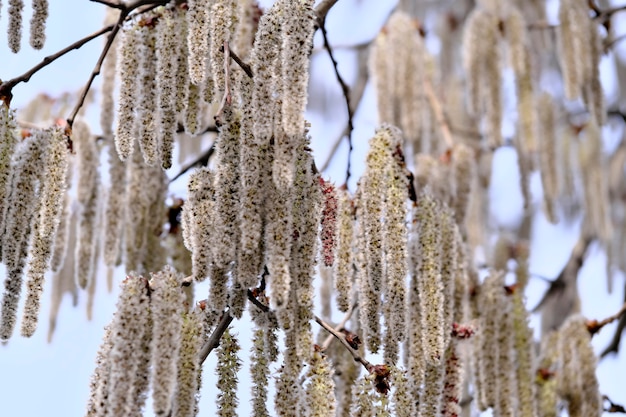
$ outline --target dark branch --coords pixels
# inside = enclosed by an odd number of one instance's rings
[[[121,3],[120,2],[119,0],[115,1],[116,0],[89,0],[93,2],[102,4],[112,8],[123,10],[125,7],[125,5]]]
[[[229,48],[228,50],[230,56],[239,66],[246,74],[249,78],[253,78],[253,73],[250,65],[246,64],[238,55]]]
[[[194,161],[182,168],[181,171],[169,180],[170,184],[176,180],[190,170],[195,167],[202,166],[207,166],[208,162],[215,151],[215,141],[209,149],[205,152],[198,158]]]
[[[347,162],[345,182],[347,184],[351,174],[351,155],[353,150],[352,133],[354,129],[353,122],[353,111],[350,102],[350,89],[349,87],[342,77],[338,69],[338,64],[334,56],[332,48],[328,40],[327,32],[325,26],[325,17],[322,19],[318,19],[318,24],[323,37],[324,46],[327,51],[333,65],[336,77],[341,87],[345,100],[348,116],[348,121],[346,130],[345,130],[349,148]]]
[[[221,319],[217,326],[207,341],[202,347],[199,353],[199,363],[202,364],[213,350],[219,346],[219,343],[225,331],[226,331],[233,320],[233,317],[226,310],[222,315]]]
[[[600,356],[602,359],[612,353],[618,354],[619,350],[622,334],[626,325],[626,314],[622,314],[618,322],[617,327],[614,334],[612,339],[608,346],[603,350]],[[624,301],[626,304],[626,285],[624,290]]]

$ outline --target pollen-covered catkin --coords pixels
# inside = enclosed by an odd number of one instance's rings
[[[11,193],[8,187],[11,173],[11,159],[18,141],[15,133],[16,126],[14,118],[14,112],[10,110],[8,106],[0,103],[0,242],[5,228],[4,219],[8,195]],[[0,247],[0,255],[2,250]]]
[[[226,91],[226,76],[224,68],[225,63],[224,56],[224,43],[230,41],[237,24],[236,19],[236,1],[232,0],[216,0],[211,7],[211,16],[209,26],[209,52],[211,71],[213,78],[213,95],[217,100],[221,100]],[[227,61],[230,66],[230,59]]]
[[[267,104],[274,101],[274,93],[280,81],[275,71],[280,62],[282,42],[281,37],[281,30],[279,22],[279,13],[282,2],[278,0],[260,19],[258,29],[255,36],[254,46],[251,53],[251,64],[254,75],[254,84],[251,107],[252,113],[256,115],[254,119],[253,128],[254,137],[257,144],[261,145],[269,143],[273,133],[274,118],[273,107]]]
[[[322,192],[324,198],[323,205],[320,238],[322,245],[322,256],[325,267],[333,267],[336,244],[337,226],[337,212],[338,208],[336,186],[320,177]]]
[[[151,292],[151,309],[154,326],[151,345],[153,370],[152,374],[153,408],[155,414],[159,416],[168,414],[171,406],[171,400],[176,387],[177,365],[180,350],[182,325],[182,313],[184,309],[184,295],[181,289],[181,278],[171,267],[166,266],[163,270],[153,275],[150,281]]]
[[[558,51],[564,89],[565,97],[570,100],[578,98],[581,92],[581,84],[583,81],[583,66],[578,61],[583,62],[588,61],[590,57],[583,54],[584,50],[590,50],[583,44],[585,39],[585,31],[589,28],[588,22],[589,18],[586,11],[579,6],[577,0],[567,0],[559,2],[559,24],[557,30]]]
[[[198,354],[201,348],[203,339],[201,335],[203,330],[201,312],[196,309],[183,315],[182,336],[179,359],[175,398],[174,399],[172,416],[191,417],[195,416],[194,412],[197,392],[198,388],[198,376],[201,369],[201,365],[198,360]]]
[[[68,166],[67,143],[66,138],[59,129],[43,132],[44,139],[50,142],[48,151],[44,165],[40,195],[41,207],[39,214],[38,224],[34,228],[30,244],[30,254],[27,266],[27,295],[22,323],[21,334],[26,337],[32,336],[37,326],[41,295],[43,291],[44,274],[48,268],[52,252],[52,247],[59,223],[59,218],[62,212],[62,205],[66,189],[66,171]]]
[[[115,105],[113,96],[115,88],[115,84],[117,60],[121,36],[117,36],[114,40],[109,52],[102,63],[101,75],[102,79],[101,91],[100,118],[100,125],[103,136],[109,140],[113,140],[113,133],[114,111]],[[115,23],[119,17],[119,9],[107,8],[103,24],[108,25]]]
[[[456,144],[453,149],[453,167],[452,165],[456,194],[454,201],[454,215],[456,222],[464,232],[467,215],[469,208],[470,197],[474,180],[476,173],[476,166],[474,152],[470,147],[464,144]]]
[[[157,108],[157,95],[155,79],[156,69],[156,34],[157,30],[151,25],[145,24],[139,28],[137,35],[139,43],[137,47],[140,58],[140,67],[138,77],[138,95],[139,97],[137,105],[137,136],[141,151],[145,161],[150,166],[154,165],[160,161],[159,144],[156,130],[155,115]]]
[[[110,185],[105,207],[104,220],[104,238],[103,255],[105,264],[110,267],[119,263],[120,256],[120,249],[123,232],[124,216],[124,202],[126,198],[126,165],[120,158],[112,142],[108,143],[108,154]]]
[[[112,346],[109,358],[110,362],[110,376],[108,398],[109,415],[124,415],[136,399],[132,397],[134,386],[136,382],[137,370],[142,366],[141,359],[142,341],[150,313],[149,306],[150,299],[148,292],[147,280],[140,276],[128,275],[122,283],[120,295],[118,299],[116,312],[111,324],[112,338]]]
[[[98,170],[98,164],[99,156],[95,138],[93,138],[85,121],[77,120],[73,128],[73,140],[77,156],[77,174],[78,178],[77,199],[80,205],[76,252],[76,277],[78,285],[82,288],[86,288],[92,274],[93,260],[95,253],[94,239],[98,236],[95,232],[96,224],[96,216],[98,207],[100,176]]]
[[[352,283],[354,275],[353,270],[354,256],[352,246],[354,238],[354,207],[348,191],[342,188],[337,190],[338,197],[337,208],[337,220],[335,254],[335,259],[333,272],[334,276],[334,284],[337,296],[337,304],[339,311],[343,312],[348,311],[352,302]]]
[[[309,52],[312,47],[315,19],[313,8],[313,1],[309,0],[295,2],[286,2],[283,11],[281,24],[283,33],[281,57],[282,63],[282,75],[281,79],[283,92],[282,111],[282,123],[285,133],[289,136],[299,135],[303,133],[305,128],[304,113],[306,109],[309,67]]]
[[[226,268],[231,262],[236,260],[239,240],[238,214],[240,187],[240,147],[241,125],[241,114],[237,109],[227,105],[223,108],[224,123],[220,128],[217,141],[216,150],[218,163],[217,164],[215,195],[216,207],[215,222],[216,244],[214,248],[214,261],[219,268]]]
[[[319,352],[314,352],[309,363],[309,369],[307,373],[308,382],[305,388],[306,396],[306,407],[311,417],[330,417],[335,415],[336,407],[335,388],[335,384],[333,380],[333,368],[325,356]]]
[[[46,39],[45,30],[46,22],[48,15],[48,0],[33,0],[32,4],[33,12],[30,23],[30,44],[33,48],[38,50],[43,48]]]
[[[87,406],[86,417],[99,417],[107,415],[108,411],[108,396],[110,380],[110,371],[111,367],[110,354],[113,347],[113,337],[112,324],[108,324],[104,330],[104,335],[96,357],[96,366],[90,380],[90,395]]]
[[[133,153],[134,147],[134,140],[136,131],[135,116],[135,111],[137,104],[138,93],[137,88],[139,77],[140,61],[141,57],[139,53],[140,46],[139,37],[139,26],[131,26],[126,28],[122,31],[117,59],[120,83],[116,130],[114,135],[116,148],[120,159],[124,161]]]
[[[240,348],[239,344],[235,336],[227,329],[223,334],[217,354],[218,360],[216,371],[218,378],[216,385],[219,391],[217,398],[218,417],[234,417],[238,415],[237,410],[238,400],[237,395],[238,379],[237,374],[242,365],[241,361],[238,356]]]
[[[197,85],[202,85],[205,81],[208,53],[210,14],[210,8],[211,2],[200,0],[190,0],[187,2],[188,8],[186,15],[188,30],[187,39],[189,77],[191,82]]]
[[[23,0],[9,0],[9,7],[8,12],[9,16],[8,29],[8,43],[9,47],[13,53],[18,53],[21,47],[22,27],[22,14],[24,6]]]
[[[156,76],[157,102],[158,108],[156,125],[158,134],[159,152],[161,159],[161,164],[164,169],[170,168],[172,163],[172,154],[177,125],[175,108],[176,104],[176,79],[179,49],[178,42],[185,41],[177,38],[176,20],[174,15],[177,11],[166,10],[162,15],[157,26],[156,54],[157,58],[156,67]]]
[[[188,199],[183,206],[182,217],[183,236],[186,245],[192,254],[192,275],[195,281],[202,281],[209,275],[209,269],[212,259],[212,243],[215,235],[214,200],[214,174],[206,167],[193,172],[188,182]]]
[[[422,343],[426,364],[439,365],[443,358],[445,337],[444,320],[444,287],[441,274],[442,260],[442,238],[440,228],[439,206],[427,187],[419,196],[416,217],[419,236],[417,246],[419,255],[416,268],[418,279],[419,294],[420,300],[419,304],[422,328],[429,330],[424,333]]]
[[[48,142],[42,132],[36,132],[18,145],[13,156],[10,177],[8,182],[11,192],[6,198],[7,203],[4,209],[4,231],[2,245],[2,260],[8,272],[4,282],[5,290],[3,294],[0,322],[0,340],[8,340],[13,333],[22,284],[22,274],[28,254],[28,244],[33,228],[32,222],[38,219],[37,214],[41,206],[38,202],[40,191],[40,183],[43,170],[36,169],[46,157]]]
[[[558,183],[557,160],[557,146],[555,129],[556,125],[553,100],[549,94],[545,93],[540,96],[538,106],[539,125],[538,126],[541,137],[540,161],[544,200],[544,207],[546,216],[549,221],[554,224],[558,221],[555,211],[556,200],[559,187]]]

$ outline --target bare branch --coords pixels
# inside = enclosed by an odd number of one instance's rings
[[[618,312],[614,315],[610,316],[605,319],[598,322],[597,320],[588,320],[587,325],[588,329],[591,335],[595,335],[597,333],[605,326],[621,318],[626,312],[626,303],[624,303]]]
[[[95,3],[99,3],[107,6],[113,8],[123,10],[126,6],[118,0],[89,0]]]
[[[182,168],[180,172],[179,172],[173,177],[168,181],[171,183],[175,181],[187,172],[193,168],[199,166],[207,166],[208,162],[215,151],[215,143],[214,141],[209,149],[201,155],[194,161]]]
[[[349,321],[358,305],[359,304],[355,302],[349,309],[342,320],[334,329],[336,332],[340,332],[344,328],[346,323]],[[325,340],[322,345],[321,348],[322,351],[326,351],[334,339],[334,335],[330,334]]]
[[[327,323],[323,320],[317,316],[315,316],[315,321],[322,327],[343,344],[346,349],[350,352],[354,359],[356,361],[362,364],[368,372],[371,372],[374,367],[374,365],[361,356],[357,350],[353,349],[347,341],[342,333],[340,333],[334,329]]]
[[[315,14],[316,12],[318,22],[323,22],[331,8],[339,1],[337,0],[322,0],[315,9]]]
[[[207,341],[202,347],[200,351],[198,356],[200,365],[203,364],[206,359],[213,350],[219,346],[219,343],[225,331],[226,331],[233,320],[233,317],[226,310],[222,315],[221,319],[217,326]]]

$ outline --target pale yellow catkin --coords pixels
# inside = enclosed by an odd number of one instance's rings
[[[466,20],[462,46],[463,67],[466,74],[466,88],[468,92],[468,110],[471,115],[479,115],[482,111],[481,99],[484,88],[481,81],[481,74],[483,66],[484,52],[481,48],[482,42],[484,42],[485,35],[491,22],[488,13],[476,7],[469,15]]]
[[[422,345],[426,364],[430,364],[432,373],[437,368],[433,365],[439,365],[443,359],[445,338],[444,319],[444,286],[441,273],[442,261],[442,238],[440,226],[439,206],[428,188],[419,195],[416,216],[418,235],[417,249],[419,254],[416,267],[418,291],[420,299],[419,304],[422,328],[427,329],[422,335]]]
[[[470,198],[476,172],[475,152],[468,146],[464,144],[456,144],[453,149],[452,154],[453,160],[453,164],[452,168],[456,193],[453,206],[455,219],[460,228],[465,232],[465,225],[469,208]]]
[[[7,202],[4,212],[4,226],[2,246],[2,258],[7,270],[7,275],[4,281],[5,290],[3,294],[0,321],[0,340],[8,340],[12,335],[16,322],[17,309],[22,287],[22,275],[28,254],[28,243],[34,228],[33,222],[38,220],[38,212],[42,206],[39,202],[39,185],[43,171],[32,168],[39,166],[46,157],[48,142],[40,132],[36,132],[18,145],[12,159],[11,173],[8,182],[11,191],[7,198]]]
[[[555,373],[558,365],[559,347],[559,332],[550,332],[542,338],[540,351],[540,355],[538,359],[536,374],[536,401],[538,414],[543,417],[558,417],[557,407],[558,399],[556,390],[557,388],[557,380]]]
[[[117,304],[117,309],[111,324],[112,338],[112,346],[109,358],[110,364],[110,379],[108,389],[107,405],[110,415],[123,415],[135,399],[131,397],[137,375],[136,371],[141,365],[137,360],[142,359],[140,355],[142,337],[149,315],[149,308],[150,298],[148,294],[147,280],[140,276],[128,275],[122,283],[120,295]]]
[[[163,270],[153,275],[150,281],[151,293],[151,306],[152,320],[154,324],[151,349],[152,355],[151,360],[153,368],[152,372],[153,410],[156,415],[167,415],[171,408],[171,399],[175,391],[176,385],[177,366],[181,342],[182,318],[184,295],[181,289],[181,276],[167,265]]]
[[[189,10],[185,13],[178,13],[174,15],[176,30],[176,37],[180,40],[178,46],[181,50],[177,56],[176,71],[176,97],[175,110],[178,115],[186,111],[186,107],[188,104],[188,97],[190,84],[196,86],[197,94],[197,102],[194,107],[199,107],[200,97],[200,84],[195,84],[190,82],[188,61],[189,55],[188,43],[183,40],[187,40],[189,22],[186,20]],[[185,126],[188,115],[185,114],[183,123]],[[188,130],[184,130],[188,133]]]
[[[104,219],[104,232],[103,255],[105,264],[110,267],[119,263],[120,256],[120,250],[123,233],[124,217],[125,210],[124,205],[126,190],[126,167],[123,161],[121,161],[113,143],[109,141],[108,152],[110,187],[105,206]]]
[[[100,125],[103,136],[112,141],[113,139],[113,125],[115,113],[115,105],[113,96],[115,88],[115,84],[117,60],[121,36],[117,36],[113,42],[109,52],[102,63],[101,76],[102,77],[100,110]],[[107,8],[103,24],[107,25],[115,23],[119,16],[119,9]]]
[[[544,209],[547,219],[554,224],[559,222],[555,212],[556,200],[559,188],[557,165],[555,162],[557,159],[556,125],[553,100],[549,94],[545,93],[540,96],[537,107],[539,118],[540,146],[540,158],[541,176],[543,188]]]
[[[29,258],[26,271],[27,281],[26,286],[27,294],[21,327],[22,336],[29,337],[33,335],[37,327],[40,305],[40,301],[43,290],[44,274],[48,269],[52,253],[52,247],[59,223],[59,218],[62,212],[62,205],[66,189],[66,173],[68,166],[68,160],[67,139],[60,129],[55,129],[44,132],[44,139],[50,142],[47,156],[44,162],[44,172],[40,186],[41,209],[31,237]]]
[[[149,182],[148,172],[148,168],[139,152],[135,152],[126,164],[126,176],[123,208],[124,256],[124,262],[126,271],[149,272],[141,270],[141,262],[144,256],[144,252],[146,245],[146,221],[150,200],[150,195],[146,186]]]
[[[303,366],[301,361],[296,354],[295,341],[295,330],[293,328],[285,332],[285,351],[283,355],[284,359],[283,364],[279,371],[279,376],[275,384],[276,390],[274,405],[276,415],[281,416],[293,416],[298,415],[299,400],[304,397],[303,387],[299,382],[299,375]]]
[[[270,373],[269,362],[265,354],[264,332],[267,330],[260,326],[253,332],[253,341],[251,359],[251,366],[250,370],[252,383],[251,392],[252,390],[252,411],[254,417],[269,417],[270,415],[267,409],[268,392],[267,388],[268,382],[268,377]]]
[[[138,77],[138,93],[136,129],[138,135],[137,137],[143,157],[146,163],[151,166],[159,162],[161,158],[158,139],[156,130],[157,96],[157,88],[155,80],[157,51],[156,50],[156,35],[157,29],[150,25],[144,25],[138,29],[138,35],[139,45],[137,46],[140,57],[140,67]]]
[[[561,67],[565,97],[571,100],[578,98],[580,95],[585,71],[590,67],[585,63],[593,59],[589,54],[590,50],[588,43],[589,18],[588,13],[582,3],[576,0],[564,0],[559,3],[559,25],[557,29],[557,40],[559,63]],[[584,62],[582,65],[578,62]]]
[[[500,281],[497,285],[491,289],[494,293],[496,306],[498,313],[492,310],[492,314],[498,314],[497,321],[497,335],[496,340],[490,341],[497,344],[496,378],[497,401],[494,408],[494,414],[503,416],[514,415],[515,412],[513,399],[516,397],[515,393],[516,385],[516,376],[513,352],[513,332],[510,331],[513,326],[513,318],[511,310],[511,299],[506,293],[504,287],[504,281]]]
[[[306,402],[309,417],[331,417],[335,416],[336,409],[335,384],[333,380],[334,370],[326,357],[321,352],[314,352],[309,363],[309,369],[306,376],[308,380],[305,388]]]
[[[17,144],[15,117],[14,112],[7,106],[0,104],[0,241],[5,227],[5,213],[8,195],[10,194],[10,190],[7,186],[9,183],[11,172],[11,159]],[[0,253],[2,252],[0,247]]]
[[[241,126],[241,114],[239,110],[230,106],[226,106],[223,111],[225,124],[220,127],[216,146],[217,160],[215,195],[216,206],[215,221],[215,231],[217,235],[216,244],[213,249],[214,261],[219,268],[226,268],[230,262],[236,260],[239,238],[238,216],[237,211],[240,204],[240,148]]]
[[[77,156],[77,174],[78,178],[77,199],[80,205],[76,250],[76,277],[78,285],[82,288],[87,288],[92,272],[95,249],[94,240],[96,236],[96,216],[98,207],[100,176],[98,169],[99,154],[95,139],[91,134],[88,126],[84,120],[78,120],[74,123],[72,136]]]
[[[159,152],[163,169],[170,169],[172,162],[172,154],[177,125],[175,106],[176,106],[176,79],[178,60],[180,50],[179,43],[185,41],[177,36],[176,20],[174,14],[178,12],[174,10],[165,10],[162,15],[157,25],[156,54],[157,59],[156,68],[157,110],[158,108],[156,124],[159,147]]]
[[[252,0],[241,0],[237,2],[236,10],[237,18],[237,24],[236,29],[233,35],[233,47],[237,52],[238,56],[246,62],[252,48],[257,24],[255,21],[258,17],[257,15],[258,11],[256,2]]]
[[[90,380],[90,395],[87,406],[86,417],[105,417],[108,413],[108,397],[110,378],[110,371],[111,367],[110,354],[113,347],[113,337],[112,324],[105,326],[103,339],[98,351],[96,358],[96,366]]]
[[[50,269],[54,272],[58,272],[64,264],[65,258],[69,251],[68,237],[70,233],[70,220],[73,200],[67,192],[65,192],[63,200],[61,203],[62,207],[61,212],[59,215],[59,222],[52,246],[53,250],[50,263]],[[64,186],[66,190],[70,188],[71,184],[73,165],[71,164],[71,160],[68,159],[68,166],[66,169],[65,184]]]
[[[179,361],[177,367],[178,372],[177,374],[176,391],[173,403],[172,415],[182,417],[195,417],[194,411],[198,386],[198,375],[201,370],[201,365],[198,361],[198,354],[202,346],[202,322],[201,311],[195,309],[183,315],[182,334]]]
[[[308,99],[309,53],[312,47],[314,27],[316,20],[312,0],[303,0],[295,2],[285,2],[281,18],[282,34],[281,62],[282,74],[281,79],[283,95],[282,108],[282,125],[286,134],[290,136],[300,135],[304,132],[305,126],[304,113]]]
[[[116,148],[120,159],[124,161],[130,156],[134,149],[135,126],[135,112],[137,100],[137,89],[140,65],[139,43],[139,33],[138,26],[125,27],[121,34],[120,43],[117,59],[118,76],[120,81],[116,130],[114,135]]]
[[[232,0],[215,0],[210,11],[211,16],[209,26],[209,62],[213,79],[213,95],[217,100],[221,100],[226,91],[226,76],[224,68],[225,63],[224,58],[224,43],[230,41],[237,24],[236,17],[236,1]],[[230,66],[230,60],[228,62]]]
[[[337,294],[336,299],[338,310],[344,312],[348,310],[352,301],[352,281],[354,276],[353,269],[354,255],[352,247],[354,236],[354,226],[353,203],[347,190],[345,189],[338,189],[337,227],[336,234],[335,261],[333,265],[334,285]]]
[[[388,46],[388,35],[385,31],[381,31],[377,36],[374,41],[370,55],[369,64],[369,70],[373,77],[375,85],[377,98],[378,119],[379,123],[392,123],[395,121],[394,116],[394,110],[395,102],[392,89],[394,84],[391,71],[387,52]]]
[[[206,77],[208,53],[210,14],[210,6],[212,2],[200,0],[191,0],[187,1],[188,9],[186,16],[187,23],[189,30],[186,38],[188,51],[188,59],[189,77],[191,82],[197,85],[202,85]]]
[[[442,355],[446,352],[442,353],[441,363],[426,362],[424,373],[424,387],[419,398],[419,404],[418,406],[419,414],[416,415],[422,416],[435,417],[440,415],[440,407],[442,400],[443,381],[445,373],[445,359]]]
[[[207,168],[201,168],[191,174],[188,184],[188,200],[183,204],[182,217],[182,230],[187,248],[191,251],[192,267],[192,275],[195,281],[201,282],[209,275],[209,267],[212,261],[212,244],[215,231],[214,196],[215,192],[214,185],[214,173]]]

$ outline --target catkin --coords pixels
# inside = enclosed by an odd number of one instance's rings
[[[8,29],[8,43],[9,47],[13,53],[18,53],[21,47],[22,27],[22,14],[24,6],[23,0],[9,0],[9,7],[8,12],[9,16]]]
[[[559,188],[557,166],[555,162],[557,159],[556,140],[554,106],[551,96],[545,93],[539,99],[538,107],[539,123],[538,127],[541,134],[541,143],[540,156],[541,176],[543,188],[544,200],[544,207],[547,219],[554,224],[558,221],[555,211],[555,204]]]
[[[111,367],[110,354],[113,347],[113,337],[112,324],[105,326],[103,339],[98,351],[96,358],[96,366],[90,380],[90,395],[87,406],[86,417],[105,417],[108,413],[108,396],[110,381],[110,371]]]
[[[470,197],[472,189],[473,180],[476,174],[476,166],[474,152],[469,146],[462,144],[456,144],[453,149],[453,165],[452,167],[456,192],[453,209],[456,222],[463,231],[465,230],[465,225],[469,208]]]
[[[156,54],[157,58],[155,79],[156,83],[158,108],[156,124],[161,164],[164,169],[170,169],[172,162],[172,156],[174,141],[177,125],[175,108],[176,104],[176,80],[178,57],[180,50],[178,43],[185,40],[177,38],[176,20],[174,16],[175,11],[165,11],[161,17],[157,26]]]
[[[335,250],[335,259],[333,272],[334,276],[334,284],[337,295],[337,304],[339,311],[345,312],[349,310],[352,300],[352,288],[354,255],[352,247],[354,237],[353,204],[347,189],[338,189],[336,241]]]
[[[426,364],[430,364],[431,374],[436,371],[435,365],[439,365],[443,358],[444,352],[445,331],[444,326],[444,286],[441,274],[441,267],[442,239],[440,227],[439,207],[428,188],[419,196],[416,217],[419,236],[417,245],[419,256],[416,268],[418,279],[419,304],[422,327],[427,330],[423,335],[422,343]]]
[[[240,204],[239,198],[240,190],[240,152],[241,118],[239,111],[227,105],[224,109],[224,123],[220,128],[217,141],[217,166],[215,196],[216,206],[215,222],[216,244],[214,248],[214,261],[219,268],[226,268],[230,262],[236,260],[239,237],[238,216],[237,211]]]
[[[281,23],[283,33],[282,40],[281,61],[282,75],[281,79],[283,95],[282,108],[282,125],[285,132],[288,136],[302,135],[305,127],[304,112],[306,110],[309,67],[309,52],[312,47],[315,19],[313,8],[313,1],[309,0],[294,2],[285,2]]]
[[[137,85],[139,85],[140,53],[139,30],[138,26],[124,28],[120,41],[120,45],[117,59],[118,63],[118,71],[120,82],[116,130],[114,135],[116,148],[120,159],[124,162],[133,152],[134,148],[135,126],[135,111],[137,104]]]
[[[333,368],[327,359],[319,352],[315,352],[312,357],[309,364],[309,369],[307,373],[308,383],[305,388],[306,402],[306,407],[311,417],[330,417],[335,415],[336,408],[335,385],[333,378]]]
[[[336,246],[337,224],[337,212],[338,208],[337,197],[337,192],[335,186],[331,183],[321,178],[320,181],[324,198],[322,216],[320,238],[322,246],[322,256],[324,264],[327,268],[333,266]]]
[[[187,247],[192,252],[192,275],[195,281],[202,281],[209,275],[209,267],[212,257],[212,244],[214,234],[214,204],[213,197],[215,192],[214,187],[214,174],[207,168],[201,168],[191,174],[188,185],[188,199],[183,206],[182,217],[183,238]]]
[[[210,11],[211,2],[200,0],[191,0],[187,1],[188,9],[186,16],[188,28],[187,40],[189,77],[191,82],[197,85],[202,85],[205,79],[208,54]]]
[[[254,46],[251,53],[251,64],[254,75],[254,84],[251,107],[252,113],[256,115],[254,119],[253,128],[254,137],[257,144],[261,145],[269,143],[273,133],[273,106],[267,105],[275,100],[273,96],[279,81],[275,71],[280,62],[281,32],[278,16],[282,2],[278,1],[261,17],[255,39]]]
[[[216,0],[211,7],[211,17],[209,25],[209,52],[211,71],[213,78],[213,95],[216,99],[221,100],[226,91],[226,76],[224,67],[225,63],[224,56],[224,46],[225,42],[230,42],[233,33],[236,27],[236,1],[232,0]],[[230,66],[230,59],[227,61]]]
[[[5,227],[5,213],[8,195],[12,192],[9,187],[11,171],[11,159],[18,141],[15,132],[16,126],[14,118],[14,112],[10,110],[8,106],[0,103],[0,241]],[[2,250],[0,247],[0,255]]]
[[[140,59],[140,67],[138,75],[138,94],[136,128],[138,141],[145,163],[151,166],[154,165],[160,161],[159,146],[156,129],[155,116],[157,109],[157,87],[155,81],[157,51],[156,50],[156,29],[151,25],[145,24],[139,28],[137,34],[139,45],[137,46]]]
[[[21,330],[21,334],[26,337],[32,336],[37,326],[41,295],[43,291],[44,274],[48,268],[52,253],[52,247],[59,223],[59,218],[62,212],[62,205],[66,188],[66,172],[68,167],[67,142],[66,138],[59,129],[44,132],[44,139],[50,142],[48,153],[44,165],[40,195],[41,210],[39,214],[39,218],[30,242],[30,254],[27,266],[27,296]]]
[[[120,255],[120,250],[123,231],[126,194],[126,165],[120,158],[116,150],[111,141],[108,146],[110,187],[105,206],[104,221],[104,248],[103,246],[105,264],[109,267],[116,265],[119,261]]]
[[[30,44],[33,48],[38,50],[43,48],[46,39],[45,30],[46,22],[48,15],[48,0],[33,0],[32,4],[33,12],[30,23]]]
[[[98,163],[99,157],[95,139],[91,135],[87,123],[79,119],[73,126],[73,140],[77,156],[77,174],[78,178],[77,199],[80,205],[76,252],[76,277],[78,285],[82,288],[86,288],[92,275],[93,261],[95,254],[95,247],[94,240],[97,236],[96,229],[96,216],[99,197],[98,192],[100,180],[98,169]]]
[[[101,89],[100,118],[100,125],[103,135],[108,140],[113,140],[114,102],[113,94],[115,89],[115,81],[117,60],[120,42],[120,36],[117,36],[114,40],[106,57],[103,62],[101,71],[102,83]],[[112,8],[107,8],[103,25],[109,25],[115,23],[119,17],[119,10]]]
[[[136,371],[140,366],[142,337],[149,317],[149,305],[150,299],[148,293],[147,280],[140,276],[128,275],[122,283],[120,295],[118,299],[116,312],[111,325],[111,330],[113,334],[112,346],[109,358],[110,364],[110,375],[108,399],[109,415],[124,415],[135,399],[132,395],[136,377]]]
[[[219,391],[217,397],[217,415],[221,417],[234,417],[238,415],[236,410],[238,403],[237,393],[238,381],[237,374],[242,365],[238,355],[240,349],[239,344],[234,335],[227,329],[222,336],[217,355],[218,359],[216,370],[218,378],[216,385]]]
[[[36,169],[46,157],[48,142],[40,132],[36,132],[18,145],[12,160],[12,167],[9,181],[11,193],[7,197],[7,202],[4,212],[4,232],[2,246],[2,257],[7,270],[7,275],[4,282],[5,291],[3,294],[0,321],[0,340],[8,340],[12,335],[16,322],[17,309],[22,287],[22,274],[28,254],[28,244],[33,228],[33,221],[38,219],[37,213],[41,207],[39,200],[40,191],[39,187],[43,170]]]
[[[394,111],[395,101],[391,90],[395,80],[391,78],[393,74],[390,68],[390,61],[387,53],[389,40],[388,42],[389,35],[385,31],[381,31],[374,40],[369,61],[369,70],[373,75],[376,91],[377,99],[378,119],[379,123],[392,123],[395,121],[394,116]]]
[[[198,354],[202,345],[202,320],[201,316],[202,312],[195,310],[187,313],[183,317],[182,336],[179,361],[177,368],[178,370],[176,388],[176,392],[173,404],[172,416],[191,417],[195,416],[194,411],[198,386],[198,377],[201,370],[201,365],[198,360]]]
[[[153,409],[156,415],[165,416],[170,412],[171,404],[171,399],[176,387],[177,365],[181,344],[182,318],[184,295],[181,289],[181,278],[171,267],[166,266],[163,270],[153,275],[150,281],[151,293],[151,309],[154,326],[151,345],[153,370],[152,375]]]

